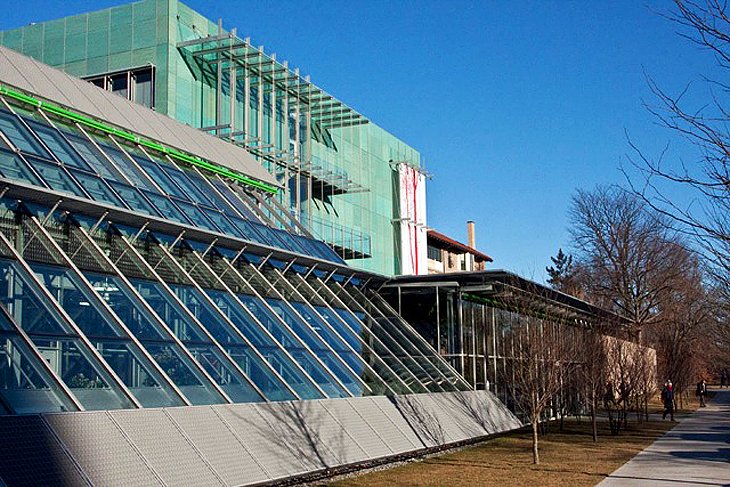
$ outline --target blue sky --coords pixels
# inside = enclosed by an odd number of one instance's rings
[[[642,3],[633,1],[589,2],[332,1],[233,2],[186,0],[187,4],[212,19],[223,18],[225,28],[237,27],[240,36],[246,36],[312,76],[312,80],[418,150],[434,177],[428,184],[428,225],[465,242],[467,218],[477,222],[477,247],[495,258],[493,267],[508,269],[541,281],[550,256],[568,245],[567,211],[571,194],[577,189],[626,181],[620,169],[630,151],[625,132],[650,155],[656,155],[671,138],[642,105],[656,102],[646,84],[645,72],[671,93],[678,93],[688,82],[698,82],[712,60],[677,34],[677,27],[657,14],[671,7],[669,2]],[[125,3],[105,0],[56,2],[25,0],[23,9],[9,9],[0,20],[0,30]],[[671,150],[683,149],[673,140]]]

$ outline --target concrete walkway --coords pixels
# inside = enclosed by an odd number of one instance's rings
[[[694,413],[680,420],[677,426],[668,432],[597,485],[601,487],[610,487],[703,486],[730,486],[730,389],[715,390],[716,395],[706,408],[700,408]]]

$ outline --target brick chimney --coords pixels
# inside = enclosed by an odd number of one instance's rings
[[[467,221],[468,242],[468,246],[476,250],[475,237],[475,224],[473,220],[472,220]]]

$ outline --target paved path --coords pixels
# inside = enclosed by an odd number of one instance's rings
[[[675,428],[668,432],[613,473],[597,486],[606,487],[707,486],[730,486],[730,389],[716,390],[715,398],[707,406],[681,420]]]

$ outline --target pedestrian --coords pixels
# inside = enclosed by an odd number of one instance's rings
[[[697,383],[696,391],[696,395],[699,399],[700,407],[706,407],[705,398],[707,394],[707,389],[705,380],[704,379]]]
[[[667,380],[662,391],[661,396],[664,406],[663,417],[664,421],[669,413],[671,421],[674,421],[674,392],[671,380]]]

